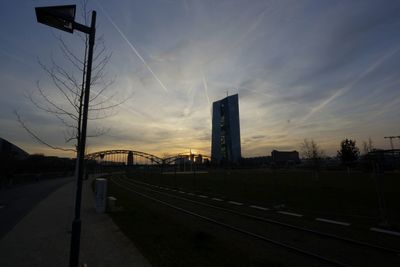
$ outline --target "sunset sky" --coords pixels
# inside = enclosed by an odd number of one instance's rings
[[[112,101],[127,100],[111,112],[111,117],[96,121],[89,121],[89,129],[110,128],[105,135],[88,141],[88,152],[109,149],[131,149],[155,154],[159,156],[191,150],[209,155],[211,146],[211,102],[226,97],[227,93],[239,95],[242,157],[270,155],[271,150],[299,150],[303,138],[314,139],[328,155],[335,155],[341,140],[347,137],[356,139],[359,146],[370,137],[377,148],[391,148],[384,136],[400,134],[400,1],[320,1],[170,0],[116,1],[94,0],[89,2],[89,8],[97,11],[97,36],[103,36],[108,53],[112,53],[105,80],[115,78],[115,82],[104,96],[116,94]],[[52,55],[61,65],[64,61],[55,36],[61,36],[80,57],[83,47],[77,34],[64,33],[36,22],[34,6],[77,4],[77,21],[81,22],[79,1],[21,1],[1,0],[0,5],[1,34],[0,39],[0,136],[31,153],[44,153],[48,155],[73,156],[71,152],[54,151],[35,141],[18,124],[14,111],[18,111],[29,127],[51,144],[66,147],[63,127],[55,117],[39,110],[26,98],[30,94],[37,95],[37,80],[50,95],[54,87],[39,63],[50,64]],[[61,97],[54,95],[60,105],[66,102]],[[399,140],[394,140],[395,147],[400,148]]]

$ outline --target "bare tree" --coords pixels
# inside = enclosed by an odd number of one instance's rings
[[[372,141],[370,137],[369,137],[368,141],[363,141],[363,154],[366,155],[370,152],[372,152],[374,150],[374,146]]]
[[[304,139],[303,143],[301,145],[300,152],[301,150],[302,157],[308,161],[314,170],[315,175],[316,179],[319,179],[319,172],[321,165],[322,159],[324,156],[324,152],[313,139],[307,140],[309,139]]]
[[[373,154],[372,152],[375,151],[375,148],[373,144],[373,142],[370,137],[368,140],[369,141],[363,141],[363,154],[361,159],[363,159],[361,161],[366,169],[371,171],[375,173],[376,172],[379,170],[379,158],[378,156]]]
[[[37,81],[37,90],[33,93],[29,94],[28,98],[35,107],[57,118],[60,123],[64,128],[64,139],[65,143],[70,145],[69,149],[53,145],[43,139],[31,128],[24,121],[19,113],[15,112],[18,121],[23,128],[35,139],[39,142],[51,148],[66,151],[77,151],[79,146],[82,118],[85,81],[85,77],[87,70],[87,55],[89,44],[88,35],[76,32],[74,35],[83,43],[84,51],[83,58],[73,51],[72,49],[61,36],[55,36],[60,50],[65,61],[69,67],[62,65],[52,57],[49,65],[44,64],[39,60],[39,64],[50,79],[54,87],[50,92],[42,87],[39,81]],[[103,37],[96,38],[93,61],[91,84],[92,91],[90,99],[89,110],[89,120],[97,120],[106,118],[115,114],[115,108],[127,100],[127,98],[123,100],[115,99],[117,93],[107,95],[107,91],[114,82],[115,77],[109,79],[106,70],[112,54],[108,53],[104,43]],[[81,1],[82,9],[82,17],[86,26],[90,12],[87,11],[88,0]],[[87,135],[88,138],[100,136],[106,133],[110,129],[102,128],[97,128]]]

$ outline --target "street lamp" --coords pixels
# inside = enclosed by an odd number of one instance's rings
[[[75,30],[82,32],[89,35],[89,45],[87,63],[87,69],[85,85],[83,113],[82,117],[81,132],[79,133],[78,148],[76,163],[76,183],[77,181],[75,200],[74,218],[72,224],[72,228],[70,254],[69,265],[71,267],[78,267],[79,263],[80,238],[81,230],[81,221],[80,217],[82,194],[82,186],[84,167],[84,161],[86,137],[89,100],[93,55],[93,51],[95,40],[96,11],[92,11],[91,23],[90,27],[75,22],[75,17],[76,5],[63,5],[65,6],[35,7],[37,22],[71,33]]]

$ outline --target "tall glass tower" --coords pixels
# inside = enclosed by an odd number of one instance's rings
[[[241,158],[240,132],[239,111],[238,94],[235,94],[213,103],[212,128],[212,141],[211,154],[212,162],[217,163],[225,162],[232,163],[237,163]]]

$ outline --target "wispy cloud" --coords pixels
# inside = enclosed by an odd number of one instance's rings
[[[0,53],[14,60],[19,62],[20,63],[24,64],[31,63],[24,60],[20,57],[14,54],[8,52],[4,50],[0,47]]]

